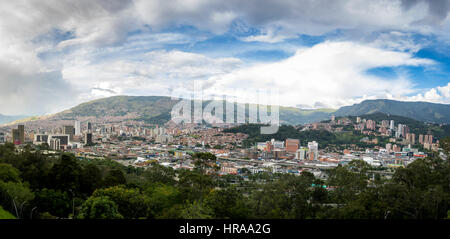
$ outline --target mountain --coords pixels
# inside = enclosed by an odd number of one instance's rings
[[[41,120],[73,120],[79,118],[86,118],[93,117],[101,119],[107,119],[126,120],[140,120],[148,123],[163,124],[167,122],[171,119],[171,113],[172,107],[180,100],[164,96],[114,96],[83,103],[68,110],[52,115],[30,118],[15,122],[13,123]],[[329,118],[334,109],[327,109],[307,110],[291,107],[279,107],[280,117],[281,124],[302,124],[314,122]],[[204,107],[212,101],[203,101],[203,107]],[[243,104],[237,104],[237,107],[243,107]],[[246,114],[248,117],[248,110]]]
[[[440,104],[424,102],[406,102],[382,99],[380,100],[366,100],[358,104],[355,104],[351,106],[346,106],[342,107],[335,112],[335,116],[357,116],[379,112],[393,115],[402,116],[420,121],[438,123],[450,123],[450,105],[446,104]]]
[[[135,120],[144,121],[148,123],[163,124],[170,120],[172,107],[180,100],[165,96],[114,96],[83,103],[70,109],[53,115],[49,115],[24,119],[9,124],[14,124],[33,121],[46,120],[54,121],[55,120],[65,121],[77,119],[85,120],[94,118],[101,121],[108,121]],[[405,102],[389,100],[367,100],[358,104],[342,107],[336,111],[335,109],[317,109],[313,110],[279,106],[280,122],[284,124],[296,125],[322,121],[330,119],[331,115],[340,116],[360,116],[379,112],[384,114],[401,116],[424,122],[445,123],[450,123],[450,105],[429,103],[425,102]],[[203,101],[203,107],[207,104],[212,101]],[[238,107],[243,107],[243,104],[238,104]]]
[[[28,117],[26,116],[9,116],[0,114],[0,125],[8,123],[21,119]]]

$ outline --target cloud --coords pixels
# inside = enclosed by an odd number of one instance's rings
[[[243,64],[242,61],[236,58],[213,58],[200,54],[184,52],[177,50],[168,51],[162,50],[157,50],[146,52],[137,52],[117,58],[98,60],[95,54],[88,54],[82,53],[69,56],[64,61],[62,74],[67,81],[71,82],[74,88],[83,93],[77,101],[81,102],[101,97],[124,94],[131,95],[170,95],[170,89],[182,87],[190,87],[193,80],[200,79],[206,79],[214,75],[223,74],[239,68]],[[121,51],[122,47],[112,51]]]
[[[280,62],[260,64],[236,70],[226,74],[212,76],[208,80],[213,86],[211,90],[219,94],[223,89],[242,88],[279,89],[280,102],[293,106],[298,104],[309,105],[320,104],[335,108],[345,105],[351,104],[364,99],[377,98],[385,98],[388,94],[399,97],[417,92],[413,84],[408,78],[402,76],[392,79],[387,79],[368,74],[369,69],[380,67],[423,66],[435,64],[432,60],[412,57],[411,53],[391,51],[350,42],[324,42],[311,47],[298,50],[294,56]],[[255,92],[246,92],[249,97],[256,99]]]
[[[433,88],[430,89],[424,93],[420,93],[416,95],[410,96],[402,97],[398,98],[401,100],[410,101],[424,101],[436,103],[441,103],[450,104],[450,83],[449,83],[445,86],[440,86]]]
[[[180,87],[195,79],[204,80],[211,88],[224,87],[271,88],[279,87],[285,91],[283,98],[287,104],[322,104],[334,107],[373,97],[416,95],[417,99],[445,102],[448,86],[436,87],[420,94],[408,77],[404,76],[389,80],[366,74],[367,70],[375,67],[420,66],[434,64],[429,60],[412,57],[424,44],[413,39],[416,33],[450,38],[449,1],[399,0],[387,1],[338,0],[334,1],[284,0],[276,1],[268,0],[230,1],[208,0],[176,0],[172,1],[154,0],[83,0],[75,1],[63,0],[33,1],[19,0],[0,2],[0,85],[2,114],[31,114],[55,111],[89,99],[118,94],[164,94],[169,89]],[[185,26],[190,26],[210,37],[230,33],[247,44],[256,42],[281,43],[302,34],[320,36],[335,31],[343,32],[342,39],[325,42],[299,50],[290,58],[274,63],[257,63],[251,66],[235,57],[212,56],[189,52],[189,45],[206,38],[201,34],[189,34],[182,32],[167,32]],[[298,47],[291,45],[282,45],[286,48]],[[164,50],[168,44],[173,48]]]

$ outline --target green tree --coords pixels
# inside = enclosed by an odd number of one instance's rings
[[[49,173],[49,179],[54,189],[58,189],[63,191],[67,191],[72,190],[78,193],[80,184],[80,180],[82,169],[73,154],[64,154],[61,156],[61,160],[52,167]]]
[[[196,200],[192,203],[187,203],[187,204],[181,211],[181,217],[184,219],[212,219],[213,217],[213,210],[208,207],[201,201]]]
[[[7,182],[0,181],[0,205],[4,207],[4,208],[8,210],[18,218],[22,218],[23,213],[24,209],[33,199],[34,195],[29,188],[25,185],[21,183]]]
[[[122,186],[115,186],[107,188],[98,189],[93,193],[92,197],[101,197],[106,196],[116,204],[121,215],[125,218],[136,218],[145,217],[148,211],[147,207],[145,203],[147,200],[145,196],[138,189],[134,188],[130,189],[125,187],[121,185]]]
[[[79,214],[77,218],[80,219],[123,219],[122,215],[118,212],[118,206],[111,200],[106,196],[99,196],[97,197],[91,197],[86,200],[82,206]]]
[[[90,195],[98,188],[102,185],[102,177],[100,169],[95,165],[91,163],[88,163],[83,169],[81,173],[80,186],[80,191],[85,194]]]
[[[67,192],[63,192],[56,190],[45,188],[36,192],[35,193],[35,197],[33,201],[33,205],[36,206],[37,210],[43,213],[47,212],[51,215],[56,216],[60,218],[67,218],[72,211],[72,201]]]
[[[122,170],[114,168],[109,171],[104,179],[104,181],[103,183],[105,187],[109,187],[113,186],[122,185],[126,184],[126,179],[124,174]]]
[[[21,180],[19,175],[20,173],[18,170],[11,165],[10,164],[0,163],[0,181],[9,182],[20,182]]]

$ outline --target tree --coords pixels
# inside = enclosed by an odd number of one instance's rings
[[[104,185],[105,187],[109,187],[113,186],[122,185],[126,184],[126,179],[124,173],[119,169],[111,169],[107,174],[104,180]]]
[[[205,199],[205,205],[213,210],[214,214],[214,218],[227,219],[245,219],[250,215],[250,211],[248,207],[245,202],[243,195],[233,187],[229,187],[223,190],[212,190]]]
[[[146,204],[149,211],[150,217],[155,218],[163,217],[164,211],[169,209],[173,207],[174,205],[182,203],[181,198],[180,192],[176,187],[168,185],[159,185],[156,187],[150,187],[144,192],[146,195]]]
[[[75,191],[79,191],[80,180],[82,169],[73,154],[64,154],[61,156],[61,160],[52,167],[49,173],[49,178],[52,185],[54,189],[58,189],[64,191],[69,191],[69,189]]]
[[[0,181],[0,205],[4,206],[4,208],[8,210],[14,214],[18,218],[22,218],[23,213],[23,209],[24,209],[27,203],[28,205],[32,199],[33,201],[34,195],[28,187],[21,183],[7,182]]]
[[[102,177],[100,169],[95,165],[91,163],[88,163],[83,169],[81,174],[80,185],[80,191],[85,194],[90,195],[98,188],[102,185]]]
[[[185,208],[181,210],[181,217],[184,219],[212,219],[213,217],[213,211],[202,202],[202,201],[197,200],[192,203],[187,203],[186,207]]]
[[[173,169],[154,163],[154,164],[144,172],[144,176],[147,180],[149,182],[155,184],[159,183],[164,184],[171,185],[175,185],[175,173]]]
[[[35,197],[33,201],[33,205],[41,212],[43,213],[47,212],[52,215],[61,218],[67,218],[72,211],[72,201],[67,192],[63,192],[56,190],[45,188],[36,192],[35,193]]]
[[[19,175],[20,173],[18,170],[11,165],[10,164],[0,163],[0,181],[9,182],[20,182],[21,180]]]
[[[118,210],[124,218],[138,218],[147,216],[148,209],[145,203],[147,200],[145,196],[137,189],[132,189],[126,188],[122,186],[115,186],[101,189],[97,189],[92,195],[94,197],[102,197],[106,196],[118,206]]]
[[[118,206],[111,200],[106,196],[100,196],[96,197],[91,197],[86,200],[83,204],[81,208],[80,213],[77,218],[80,219],[122,219],[123,217],[118,210]]]

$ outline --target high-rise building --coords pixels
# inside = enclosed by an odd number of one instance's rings
[[[422,144],[423,144],[424,140],[424,136],[421,134],[419,134],[419,143]]]
[[[94,142],[92,140],[93,136],[92,133],[88,132],[86,134],[85,132],[84,142],[86,145],[90,145]]]
[[[395,126],[394,120],[390,120],[390,127],[389,128],[390,130],[394,130]]]
[[[404,135],[401,134],[403,133],[403,129],[404,125],[400,124],[399,123],[397,129],[396,133],[396,137],[398,138]]]
[[[371,130],[375,130],[376,126],[376,122],[372,120],[367,120],[366,123],[366,128]]]
[[[431,135],[426,135],[427,139],[428,140],[425,140],[427,143],[431,145],[433,142],[433,136]]]
[[[5,143],[5,133],[4,132],[0,132],[0,143]]]
[[[20,143],[23,144],[25,141],[24,126],[25,125],[18,125],[18,130]]]
[[[359,117],[356,118],[356,123],[360,123],[361,122],[361,118]]]
[[[18,125],[18,128],[16,129],[12,129],[12,141],[15,145],[19,145],[24,143],[24,125]]]
[[[87,124],[87,130],[88,132],[92,132],[92,124],[93,123],[89,122]]]
[[[72,143],[73,140],[73,137],[75,133],[75,129],[74,126],[70,125],[67,125],[63,127],[63,134],[68,135],[69,135],[69,139]]]
[[[318,160],[318,143],[315,141],[311,142],[308,142],[309,158],[309,160]]]
[[[307,154],[307,150],[309,149],[303,147],[299,149],[298,149],[295,154],[295,159],[300,160],[305,160]]]
[[[77,136],[81,135],[81,126],[79,121],[75,121],[74,124],[75,135]]]
[[[332,115],[331,117],[331,121],[333,121],[334,123],[335,119],[335,115]]]
[[[294,153],[299,149],[300,141],[297,139],[286,139],[285,143],[286,147],[286,151],[289,153]]]

